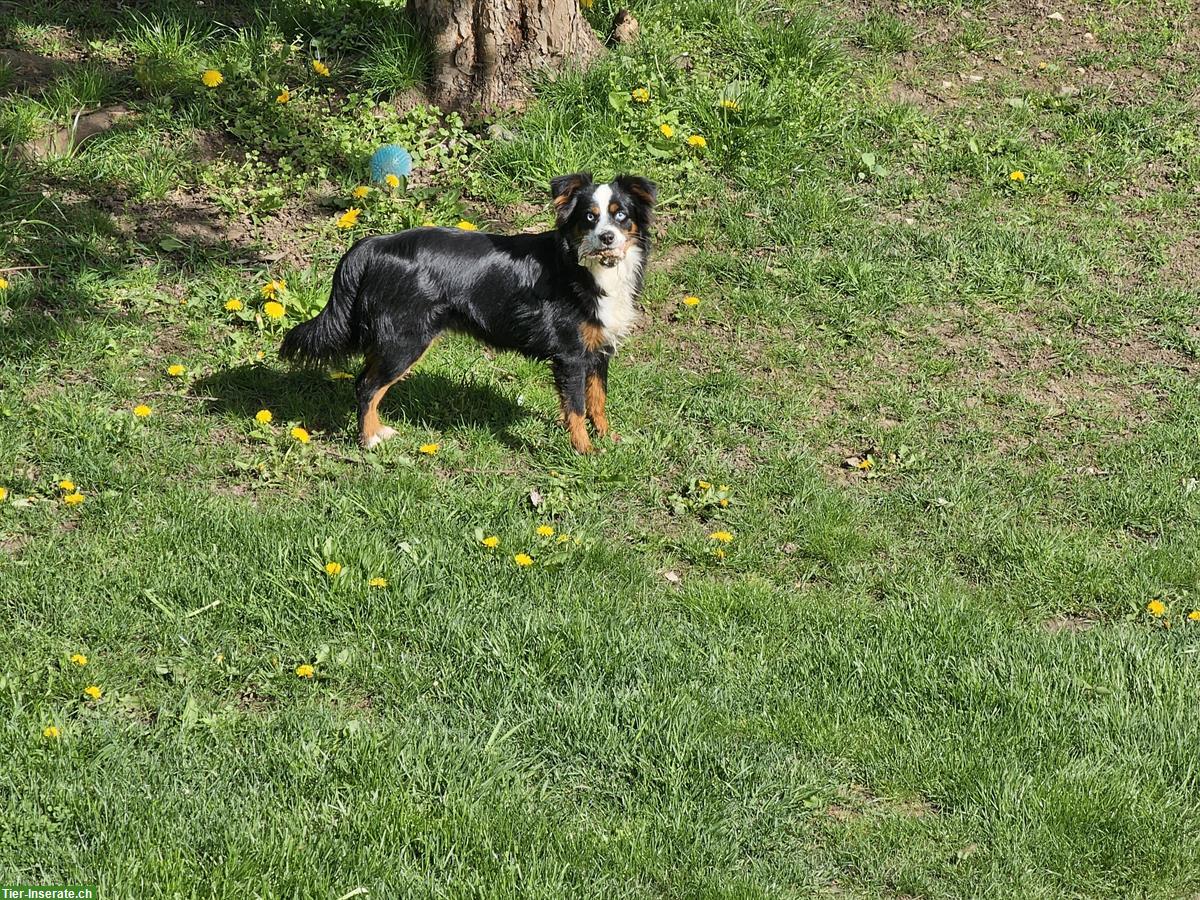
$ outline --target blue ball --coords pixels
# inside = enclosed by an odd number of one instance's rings
[[[412,168],[412,159],[410,153],[401,146],[394,144],[387,144],[378,148],[370,159],[370,171],[372,182],[382,183],[388,174],[392,174],[405,179],[410,175]]]

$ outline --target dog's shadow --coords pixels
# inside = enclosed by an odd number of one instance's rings
[[[240,366],[218,372],[193,382],[192,394],[207,404],[207,412],[252,417],[260,410],[268,409],[276,422],[297,421],[312,429],[336,433],[345,431],[356,415],[354,383],[351,379],[333,379],[323,371],[275,369],[261,364]],[[525,442],[509,433],[510,425],[531,413],[489,386],[467,379],[457,382],[436,373],[416,371],[389,390],[379,412],[385,418],[439,431],[452,427],[480,427],[492,431],[501,442],[512,448],[524,447]]]

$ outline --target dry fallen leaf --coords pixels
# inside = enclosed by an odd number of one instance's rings
[[[674,571],[669,571],[664,574],[664,578],[673,584],[679,584],[682,580],[680,575]]]

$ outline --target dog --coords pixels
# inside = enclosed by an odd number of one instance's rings
[[[355,381],[360,444],[369,451],[396,433],[380,421],[379,406],[389,388],[407,376],[438,335],[447,330],[469,334],[496,348],[515,351],[550,364],[564,421],[574,450],[583,454],[592,451],[585,415],[599,438],[609,434],[606,406],[610,358],[634,326],[650,247],[649,233],[658,189],[646,178],[622,174],[606,184],[595,184],[589,172],[559,176],[550,182],[556,221],[553,231],[508,236],[451,228],[425,227],[358,240],[343,257],[335,270],[329,302],[318,316],[291,329],[280,346],[283,359],[323,363],[361,352],[365,365]]]

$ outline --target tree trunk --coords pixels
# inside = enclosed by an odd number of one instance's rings
[[[444,109],[460,110],[477,107],[486,112],[517,104],[529,92],[530,76],[542,71],[557,72],[569,63],[586,64],[600,52],[601,45],[579,8],[579,0],[410,0],[409,7],[414,23],[425,36],[431,59],[429,89],[430,101]]]

